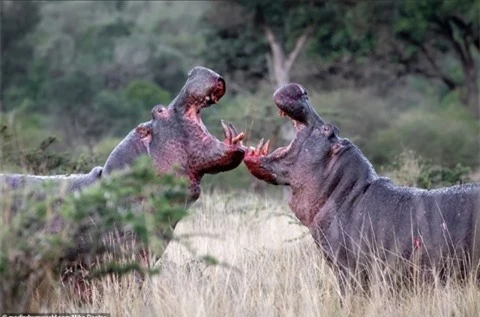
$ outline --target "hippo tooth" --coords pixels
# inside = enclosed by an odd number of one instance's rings
[[[225,139],[229,141],[231,140],[231,132],[229,128],[226,123],[222,120],[221,119],[221,124],[224,130]]]
[[[259,142],[257,146],[257,149],[260,150],[261,150],[262,147],[264,143],[264,138],[262,138]]]
[[[263,155],[267,155],[269,151],[270,140],[267,140],[267,141],[264,145],[262,149],[262,153]]]
[[[240,141],[244,139],[245,135],[242,131],[240,134],[238,134],[234,139],[233,137],[232,143],[234,143],[234,144],[239,142]]]
[[[232,132],[232,136],[237,136],[239,134],[238,131],[233,124],[229,122],[228,125],[230,128]]]

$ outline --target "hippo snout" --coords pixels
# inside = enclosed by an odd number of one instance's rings
[[[220,76],[219,75],[216,79],[216,83],[210,96],[211,100],[213,103],[217,103],[223,96],[225,94],[226,88],[225,80]]]
[[[280,105],[284,104],[287,101],[291,102],[299,100],[303,97],[307,95],[307,93],[306,89],[302,86],[296,83],[290,83],[279,88],[274,92],[273,97],[275,104]]]

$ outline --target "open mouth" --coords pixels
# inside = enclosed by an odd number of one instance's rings
[[[225,81],[221,78],[217,79],[217,83],[213,88],[210,93],[205,98],[205,106],[203,107],[207,107],[213,104],[215,104],[222,98],[224,94],[226,89],[225,86]]]
[[[210,106],[218,103],[225,93],[226,87],[224,79],[220,77],[216,79],[216,83],[212,87],[209,92],[204,97],[192,104],[188,108],[186,116],[196,123],[200,128],[203,134],[203,138],[219,141],[215,137],[210,134],[203,122],[201,116],[201,110]],[[224,131],[225,139],[224,143],[230,145],[234,145],[238,143],[244,139],[245,135],[243,132],[239,133],[233,124],[222,121],[221,123]]]
[[[269,154],[270,146],[270,140],[264,141],[264,139],[260,140],[256,147],[251,146],[247,154],[251,155],[260,156],[268,156],[272,158],[280,158],[285,156],[290,150],[293,144],[297,138],[298,133],[306,127],[302,122],[296,120],[291,117],[285,112],[279,108],[279,116],[282,117],[287,118],[291,121],[295,131],[295,136],[290,143],[286,146],[278,148]]]
[[[222,78],[218,78],[216,83],[210,90],[203,98],[198,99],[189,106],[187,112],[187,117],[188,117],[195,121],[199,124],[203,125],[200,114],[201,109],[209,107],[214,104],[218,103],[225,93],[226,89],[225,82]]]
[[[289,118],[292,122],[294,128],[297,133],[300,129],[301,129],[305,127],[305,125],[299,121],[296,120],[290,117],[287,113],[280,109],[279,110],[279,115],[280,117],[284,117]]]

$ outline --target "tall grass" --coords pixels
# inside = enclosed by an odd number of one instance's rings
[[[342,304],[338,294],[338,287],[335,277],[317,249],[307,229],[299,225],[292,216],[285,202],[238,192],[235,196],[216,193],[203,195],[190,209],[191,214],[179,223],[175,232],[177,236],[183,236],[182,243],[172,242],[157,265],[162,269],[162,273],[146,281],[141,289],[130,277],[121,282],[110,278],[95,284],[91,303],[79,303],[74,296],[62,295],[55,301],[43,307],[43,311],[70,312],[107,312],[115,316],[423,316],[480,316],[480,291],[473,281],[462,284],[454,282],[438,285],[400,289],[393,294],[386,285],[380,284],[373,285],[371,295],[367,296],[357,293],[348,293]],[[212,256],[211,261],[198,261],[206,255]],[[217,260],[219,265],[210,265]]]

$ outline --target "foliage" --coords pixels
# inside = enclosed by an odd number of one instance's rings
[[[424,188],[428,189],[437,188],[465,183],[470,181],[469,176],[471,169],[459,163],[451,168],[434,163],[430,160],[427,160],[415,154],[411,151],[404,151],[394,158],[391,164],[382,168],[383,172],[393,179],[398,185]]]
[[[420,187],[425,188],[430,188],[443,187],[447,186],[460,184],[468,182],[468,175],[471,170],[467,167],[459,163],[452,168],[448,168],[433,164],[428,165],[424,168],[419,176],[418,183]]]
[[[268,49],[264,39],[259,36],[257,28],[250,24],[245,25],[240,21],[235,25],[220,26],[206,30],[205,35],[206,40],[209,44],[204,53],[205,63],[221,74],[227,74],[228,85],[232,80],[235,84],[232,88],[233,92],[245,90],[252,92],[256,90],[259,81],[265,79],[268,73],[268,68],[266,56]],[[221,6],[234,6],[234,2],[223,2]],[[212,19],[215,17],[209,16],[205,19]],[[239,88],[235,85],[241,85]]]
[[[398,116],[390,127],[377,131],[372,141],[379,149],[372,157],[373,161],[383,164],[406,148],[412,150],[422,157],[431,159],[434,163],[452,168],[460,162],[472,167],[480,165],[478,153],[480,152],[478,137],[480,133],[480,127],[478,122],[467,115],[466,110],[457,105],[452,109],[434,109],[419,105],[417,109],[413,109]]]
[[[222,137],[219,119],[230,121],[247,134],[246,144],[252,145],[261,138],[271,139],[273,148],[290,140],[286,121],[278,117],[272,101],[273,83],[271,44],[265,34],[265,25],[271,29],[286,56],[293,50],[299,37],[308,29],[309,37],[291,72],[291,79],[307,87],[313,105],[324,119],[338,125],[342,135],[354,141],[377,168],[388,164],[402,151],[410,149],[437,165],[453,168],[459,163],[475,170],[479,165],[477,141],[480,131],[472,110],[478,102],[471,109],[464,106],[466,92],[478,88],[478,3],[470,0],[453,1],[275,1],[201,1],[191,2],[181,1],[2,1],[2,72],[0,109],[1,125],[8,126],[9,141],[1,140],[2,169],[26,170],[44,173],[82,172],[102,164],[115,144],[140,123],[149,120],[151,106],[172,100],[185,81],[188,70],[195,65],[206,65],[226,77],[227,93],[219,105],[201,111],[206,125],[218,138]],[[246,187],[251,176],[242,169],[215,176],[223,185]],[[40,144],[52,137],[56,140],[43,149]],[[469,64],[462,63],[461,56],[471,57]],[[455,87],[450,89],[449,78]]]
[[[398,17],[394,22],[394,33],[403,45],[402,49],[398,50],[399,60],[406,65],[408,71],[421,74],[429,78],[441,80],[449,90],[460,90],[462,97],[462,102],[469,107],[471,112],[479,119],[478,101],[479,95],[476,83],[478,79],[477,65],[480,51],[480,35],[479,31],[480,23],[480,4],[476,1],[467,0],[455,1],[442,1],[438,2],[425,0],[415,1],[406,1],[399,2]],[[447,56],[453,57],[450,63],[439,64]]]
[[[16,170],[20,172],[26,172],[36,174],[43,174],[82,173],[89,172],[94,165],[97,165],[98,160],[96,156],[83,154],[76,156],[69,152],[59,152],[53,147],[59,142],[56,138],[51,136],[44,139],[37,145],[30,147],[16,147],[17,141],[11,129],[6,125],[3,125],[0,130],[0,156],[2,164],[2,169],[7,168]]]
[[[170,103],[171,99],[170,93],[162,89],[157,85],[149,81],[139,80],[134,80],[126,87],[126,98],[129,103],[134,105],[135,111],[142,111],[142,113],[147,113],[154,106],[159,103],[168,104]]]
[[[186,184],[173,176],[157,177],[148,158],[142,158],[129,170],[101,180],[98,184],[72,194],[67,194],[58,189],[58,184],[47,184],[42,188],[30,188],[22,192],[12,192],[2,187],[3,198],[1,208],[2,213],[0,231],[0,272],[2,276],[2,282],[0,286],[0,311],[29,311],[34,291],[43,283],[49,284],[54,288],[58,288],[60,275],[73,265],[83,264],[90,268],[90,277],[100,277],[114,273],[122,275],[138,269],[141,273],[155,273],[137,258],[132,259],[132,254],[136,254],[145,247],[154,253],[161,254],[172,236],[172,225],[185,216]],[[132,249],[132,238],[136,241]],[[107,253],[115,256],[107,257]]]
[[[196,38],[191,31],[196,29],[198,18],[203,5],[199,5],[196,12],[182,13],[185,3],[126,1],[119,5],[114,2],[99,3],[90,1],[51,2],[7,1],[3,7],[18,13],[7,16],[20,16],[30,19],[16,25],[16,20],[2,19],[2,40],[12,39],[2,47],[2,78],[13,78],[9,81],[3,80],[1,110],[18,111],[41,114],[48,117],[44,126],[60,131],[63,137],[58,137],[63,147],[73,144],[90,148],[104,136],[122,136],[140,122],[149,118],[148,111],[156,104],[169,102],[172,94],[177,92],[183,83],[197,51],[185,48],[186,44],[194,42]],[[180,28],[169,28],[176,36],[161,32],[171,25],[172,18],[181,18],[190,21]],[[144,91],[148,96],[131,95],[131,88],[141,82],[155,91]],[[164,12],[166,8],[180,12],[178,16],[151,13]],[[13,69],[16,64],[23,67]],[[19,75],[23,81],[16,80]]]
[[[33,56],[34,46],[28,39],[28,35],[33,31],[40,20],[39,3],[35,1],[2,1],[0,5],[0,19],[2,35],[1,38],[1,60],[0,64],[2,76],[0,83],[0,90],[3,93],[14,85],[23,85],[28,78],[29,63]],[[3,105],[0,105],[0,111],[3,111]]]
[[[215,48],[220,50],[210,50],[210,46],[204,52],[207,61],[211,63],[216,68],[228,70],[239,89],[244,89],[252,91],[258,81],[264,79],[275,79],[270,77],[276,76],[277,59],[283,60],[287,58],[287,52],[294,50],[298,38],[314,26],[324,7],[322,2],[302,1],[293,2],[289,1],[258,1],[254,2],[240,0],[231,2],[223,3],[211,8],[210,12],[220,10],[220,14],[210,14],[205,17],[207,24],[212,26],[206,33],[207,40]],[[266,27],[271,31],[275,39],[268,39],[269,45],[267,43]],[[272,41],[278,42],[281,53],[272,48]],[[228,12],[229,19],[226,19],[223,14]],[[244,81],[247,76],[251,81]],[[288,72],[292,66],[287,66]]]

